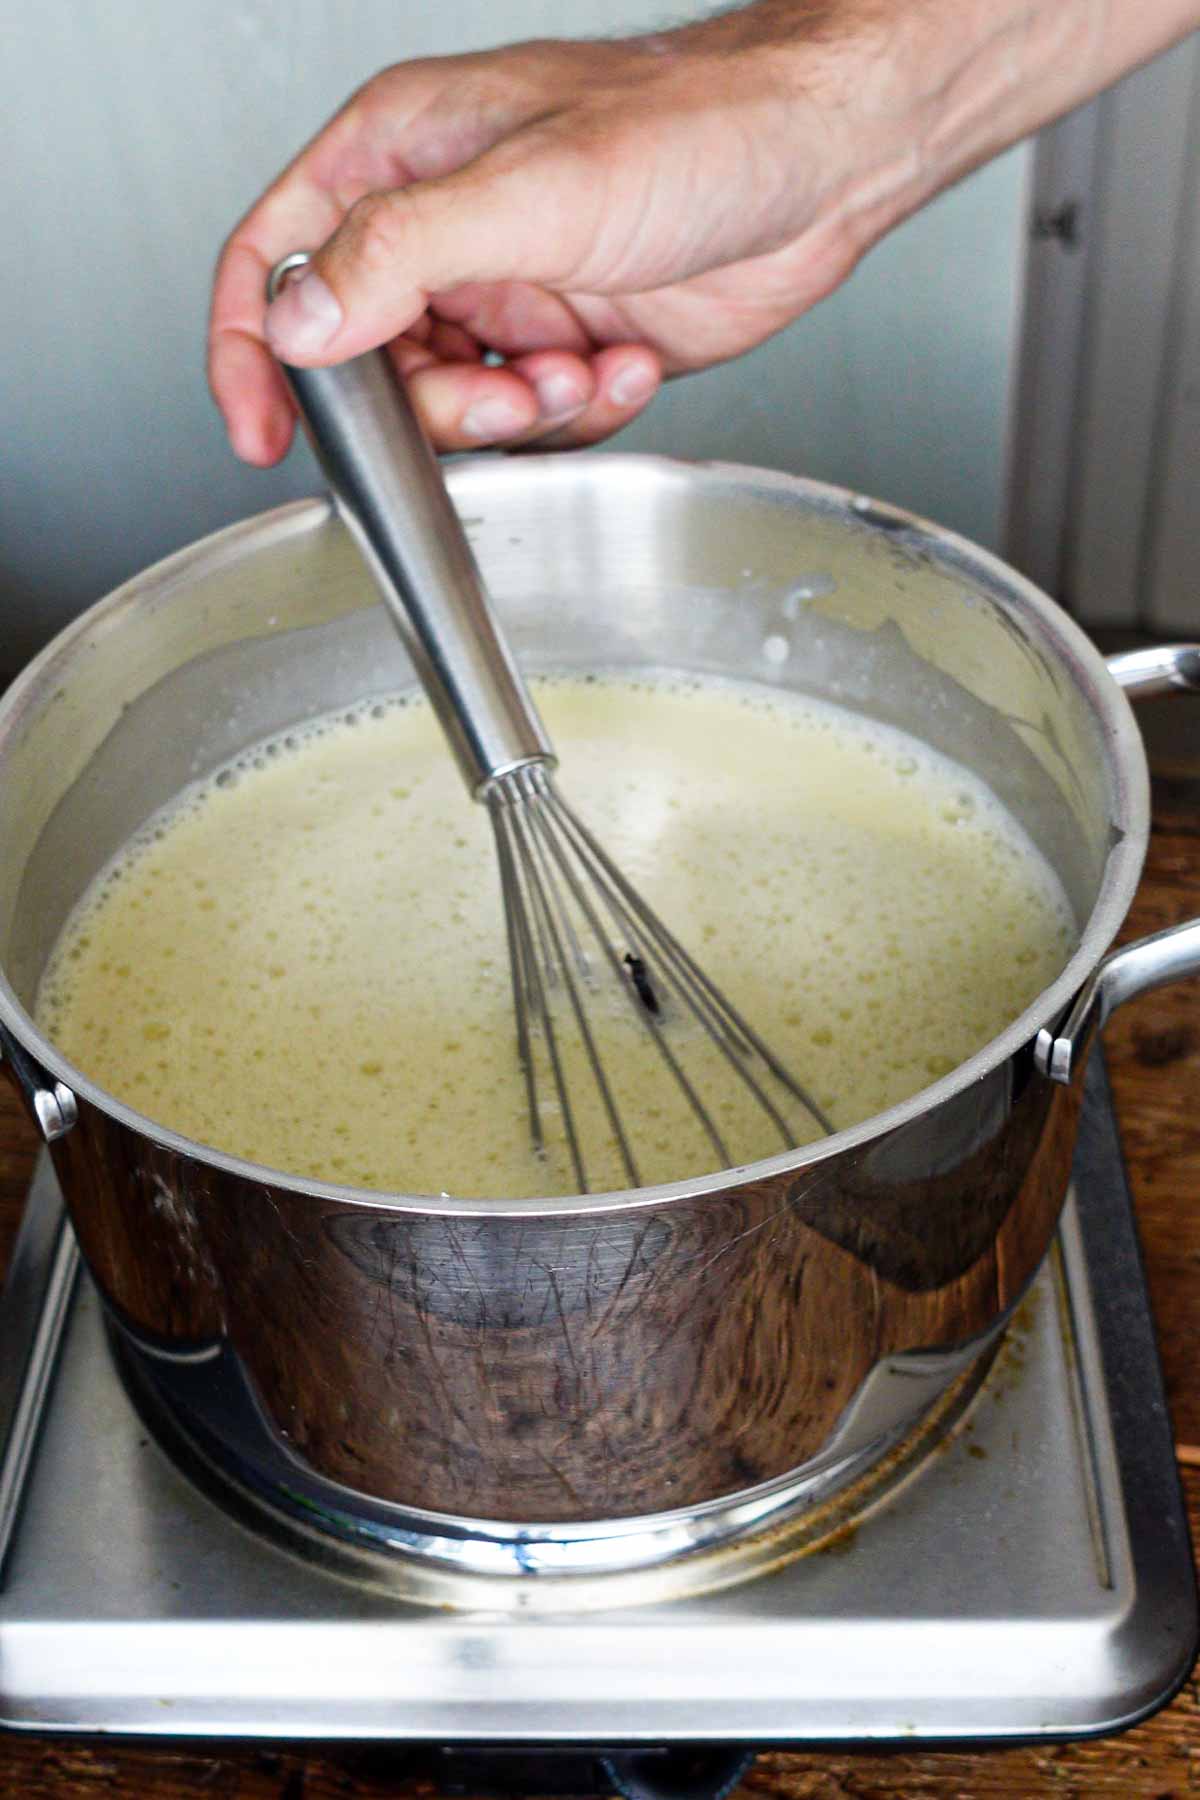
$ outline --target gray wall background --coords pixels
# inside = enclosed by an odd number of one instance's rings
[[[525,36],[662,28],[693,13],[634,0],[577,0],[568,13],[548,0],[449,0],[420,12],[382,0],[49,0],[2,9],[0,39],[6,103],[0,111],[5,277],[0,287],[0,665],[13,669],[72,615],[147,563],[216,527],[321,485],[305,448],[269,474],[242,468],[229,452],[203,382],[203,327],[212,262],[229,227],[300,143],[376,68],[405,57],[477,47]],[[628,448],[746,461],[829,478],[914,507],[995,546],[1003,512],[1009,397],[1023,282],[1028,151],[1022,147],[974,176],[883,243],[841,292],[750,358],[672,386],[619,442]]]

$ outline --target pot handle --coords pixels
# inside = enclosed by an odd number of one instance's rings
[[[1066,1086],[1086,1057],[1093,1037],[1117,1006],[1151,989],[1200,972],[1200,920],[1191,920],[1114,951],[1099,964],[1055,1029],[1038,1031],[1033,1057],[1040,1072]],[[1181,692],[1200,692],[1200,644],[1184,643],[1136,650],[1107,659],[1108,671],[1132,700]]]
[[[75,1095],[66,1085],[44,1070],[9,1031],[0,1024],[0,1064],[7,1066],[16,1087],[47,1143],[52,1143],[66,1134],[77,1123],[78,1113]]]

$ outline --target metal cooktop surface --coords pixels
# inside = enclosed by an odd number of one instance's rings
[[[115,1374],[94,1289],[75,1269],[73,1243],[48,1166],[40,1167],[0,1312],[0,1546],[8,1535],[0,1598],[0,1722],[37,1730],[377,1739],[487,1746],[769,1745],[856,1740],[1006,1740],[1112,1731],[1168,1699],[1196,1652],[1197,1614],[1193,1567],[1130,1206],[1102,1066],[1094,1061],[1072,1189],[1057,1242],[980,1391],[952,1436],[908,1480],[827,1546],[756,1580],[689,1598],[640,1600],[626,1577],[614,1606],[524,1615],[507,1607],[440,1610],[385,1594],[281,1547],[229,1516],[180,1472],[150,1435]]]

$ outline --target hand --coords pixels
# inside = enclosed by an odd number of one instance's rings
[[[547,42],[399,65],[373,78],[297,158],[230,236],[216,273],[210,333],[210,382],[238,454],[258,465],[278,461],[293,435],[293,408],[272,351],[297,364],[328,364],[388,343],[429,433],[440,448],[586,445],[617,431],[644,407],[662,379],[733,357],[769,337],[834,288],[884,231],[957,176],[1194,23],[1196,0],[1145,0],[1137,9],[1070,0],[762,0],[757,5],[663,36],[609,43]],[[265,311],[269,268],[295,249],[316,250],[313,266]]]
[[[817,109],[789,89],[769,57],[720,60],[681,36],[616,44],[539,44],[398,66],[374,78],[316,138],[234,231],[220,260],[213,300],[209,377],[235,447],[248,461],[267,465],[285,454],[294,412],[268,343],[297,363],[333,362],[388,341],[430,435],[441,448],[585,444],[612,434],[644,407],[662,378],[736,355],[780,328],[844,276],[862,247],[850,232],[810,228],[827,179],[830,126],[815,117],[810,134],[796,128],[796,113]],[[266,273],[289,250],[321,246],[311,275],[291,285],[264,322]],[[505,356],[503,368],[483,364],[487,349]]]

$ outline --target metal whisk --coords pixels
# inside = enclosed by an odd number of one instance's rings
[[[517,1037],[534,1149],[546,1150],[546,1112],[558,1108],[579,1192],[590,1192],[587,1162],[568,1070],[580,1048],[630,1185],[642,1186],[637,1154],[604,1060],[598,1017],[616,992],[653,1042],[723,1168],[735,1161],[716,1121],[717,1107],[682,1060],[692,1042],[710,1045],[718,1064],[772,1123],[786,1149],[797,1140],[785,1112],[796,1101],[826,1133],[834,1129],[817,1103],[651,910],[556,789],[551,774],[558,760],[497,623],[439,466],[386,353],[378,351],[328,369],[284,369],[341,514],[368,564],[474,797],[487,806],[495,835],[504,903]],[[300,252],[281,261],[269,278],[269,297],[310,258]],[[566,1034],[578,1037],[568,1056]]]

